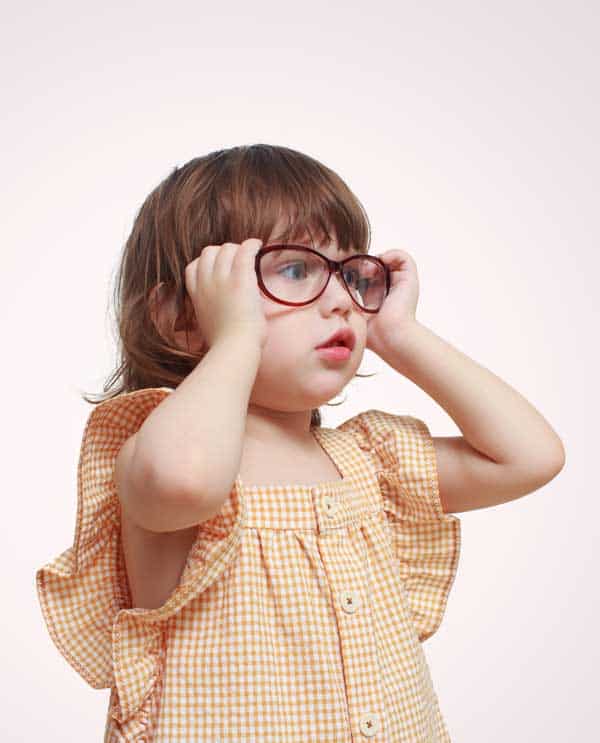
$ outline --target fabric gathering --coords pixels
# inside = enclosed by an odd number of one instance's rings
[[[93,689],[110,689],[103,743],[304,743],[311,740],[332,743],[449,743],[450,736],[441,711],[422,644],[439,629],[457,570],[461,539],[459,518],[443,512],[439,495],[435,451],[427,425],[417,418],[372,409],[358,414],[335,428],[313,427],[314,436],[340,472],[342,479],[310,485],[244,485],[239,475],[218,514],[200,524],[178,585],[163,605],[155,609],[133,608],[120,536],[120,503],[112,474],[118,450],[172,390],[164,386],[125,393],[97,405],[86,420],[77,468],[77,512],[73,545],[36,571],[36,584],[41,608],[50,637],[67,662]]]

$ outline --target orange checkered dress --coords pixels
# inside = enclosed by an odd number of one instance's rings
[[[132,608],[120,537],[120,505],[112,475],[118,449],[172,389],[160,386],[127,393],[97,405],[88,418],[83,436],[78,467],[78,504],[74,544],[35,573],[43,616],[53,641],[69,663],[93,688],[111,688],[104,742],[185,743],[356,743],[445,742],[450,741],[421,644],[438,629],[457,568],[460,545],[460,520],[444,512],[439,497],[435,452],[427,426],[419,419],[369,409],[334,428],[312,428],[315,438],[340,471],[342,479],[310,485],[245,486],[239,476],[220,512],[200,525],[178,585],[163,605],[155,609]]]

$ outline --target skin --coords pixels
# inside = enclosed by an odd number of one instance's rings
[[[366,345],[369,313],[362,312],[352,300],[338,276],[333,275],[326,289],[318,299],[305,306],[291,307],[280,304],[259,292],[267,328],[267,338],[249,401],[246,421],[245,448],[254,449],[269,447],[268,451],[315,451],[315,442],[310,430],[311,411],[336,397],[353,378],[359,368]],[[355,332],[356,340],[350,358],[342,363],[323,359],[314,349],[339,328],[348,326]],[[348,255],[339,250],[336,239],[313,246],[328,256],[340,260]],[[199,330],[193,326],[188,326],[190,348],[201,349],[203,344]],[[279,221],[266,244],[276,242],[287,223]],[[182,348],[186,348],[185,329],[180,329],[175,335],[175,342]],[[296,242],[310,246],[312,242],[307,238]]]
[[[352,300],[338,276],[332,276],[324,293],[312,303],[301,307],[287,307],[262,296],[263,306],[268,329],[268,336],[250,400],[245,434],[252,441],[263,444],[275,441],[314,448],[314,442],[309,432],[312,408],[317,408],[337,396],[352,379],[360,366],[366,343],[368,313],[361,312]],[[324,359],[314,349],[339,328],[349,326],[355,332],[356,342],[349,359],[344,362],[335,362]],[[338,249],[336,241],[316,246],[328,257],[340,260],[346,256]]]
[[[265,323],[254,302],[240,303],[242,317],[254,312],[266,329],[266,337],[249,399],[244,436],[243,475],[246,462],[268,458],[267,469],[284,460],[302,464],[318,453],[310,429],[311,408],[319,407],[339,394],[357,372],[366,347],[382,358],[388,365],[420,387],[447,412],[464,435],[449,437],[433,437],[442,507],[446,514],[496,505],[521,496],[540,487],[554,477],[564,465],[565,457],[562,441],[541,414],[515,390],[416,320],[415,313],[419,291],[416,263],[406,251],[391,250],[379,255],[391,270],[391,290],[381,310],[373,315],[358,309],[337,277],[332,277],[325,292],[311,304],[300,307],[286,307],[259,293],[248,297],[260,301]],[[315,351],[315,347],[342,326],[349,326],[356,334],[356,345],[349,360],[343,363],[325,361]],[[334,240],[316,247],[332,258],[343,258]],[[267,242],[278,241],[275,234]]]

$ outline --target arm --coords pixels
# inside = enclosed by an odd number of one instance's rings
[[[517,498],[535,490],[553,479],[564,466],[565,452],[561,439],[541,415],[525,398],[494,374],[459,351],[416,320],[412,320],[387,339],[384,349],[377,352],[389,365],[419,386],[445,409],[463,433],[463,437],[444,437],[434,438],[438,470],[440,496],[445,513],[458,512],[493,506]]]
[[[121,468],[129,486],[121,490],[130,501],[124,504],[139,524],[152,531],[175,531],[193,526],[217,513],[231,490],[240,467],[248,403],[261,357],[261,346],[252,334],[239,332],[225,336],[216,341],[196,367],[147,417],[135,435],[135,445],[130,445],[129,466]]]

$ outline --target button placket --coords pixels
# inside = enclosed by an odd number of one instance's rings
[[[353,548],[360,538],[353,528],[359,522],[366,510],[366,498],[347,496],[347,489],[338,488],[311,489],[321,533],[320,549],[333,594],[338,621],[339,637],[346,679],[350,679],[348,697],[348,713],[354,733],[370,739],[383,736],[383,717],[368,706],[367,696],[373,696],[372,691],[381,684],[376,662],[365,662],[365,658],[375,659],[377,647],[372,630],[373,619],[369,605],[370,576],[365,566],[359,561]],[[348,481],[353,474],[351,465],[343,471]],[[379,490],[378,482],[374,480],[371,491]]]

